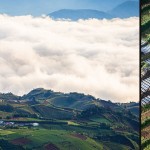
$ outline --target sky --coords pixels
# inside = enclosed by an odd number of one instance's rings
[[[25,15],[29,14],[35,16],[40,16],[43,14],[48,14],[54,11],[56,11],[60,9],[94,9],[102,11],[108,11],[112,9],[118,5],[128,0],[104,0],[106,1],[98,0],[11,0],[13,1],[7,0],[0,0],[0,13],[5,13],[11,15]],[[135,0],[137,1],[139,0]]]
[[[4,15],[0,14],[0,66],[1,70],[0,75],[0,92],[12,92],[18,95],[22,95],[28,92],[34,88],[38,88],[40,87],[62,92],[78,92],[92,95],[98,98],[117,102],[138,101],[139,91],[138,79],[139,79],[139,34],[139,18],[134,17],[126,19],[98,20],[97,19],[81,20],[75,22],[59,20],[57,21],[47,17],[34,17],[29,15],[25,16],[14,16]]]

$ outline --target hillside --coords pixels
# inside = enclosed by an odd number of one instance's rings
[[[141,120],[141,137],[142,149],[144,150],[148,150],[150,146],[150,133],[149,135],[150,129],[150,37],[149,39],[150,33],[149,29],[150,21],[150,14],[149,16],[150,10],[150,5],[148,0],[142,0],[141,3],[142,4],[141,9],[141,28],[142,34],[141,32],[142,37],[141,46],[141,105],[142,109]]]
[[[140,112],[139,107],[139,103],[131,102],[129,103],[122,103],[121,106],[126,109],[130,111],[134,114],[138,116],[139,116]]]
[[[51,90],[46,90],[42,88],[38,88],[31,91],[27,94],[22,96],[23,97],[18,97],[12,94],[1,94],[0,109],[0,116],[4,123],[1,123],[0,126],[2,133],[0,133],[0,145],[3,149],[7,148],[6,143],[12,148],[18,146],[23,149],[26,147],[30,149],[40,149],[40,147],[52,147],[56,149],[62,149],[66,150],[70,147],[74,147],[74,150],[79,149],[83,150],[85,149],[89,150],[93,149],[98,150],[103,149],[108,150],[112,150],[112,144],[119,150],[126,149],[138,149],[139,135],[138,136],[139,126],[138,117],[128,109],[120,104],[113,103],[109,101],[98,99],[90,95],[86,95],[81,93],[67,93],[55,92]],[[40,125],[37,127],[31,127],[30,123],[31,124],[35,122]],[[42,136],[45,136],[41,139],[38,139]],[[138,106],[134,102],[134,106]],[[62,142],[58,142],[61,138]],[[54,138],[54,141],[49,139]],[[5,138],[2,137],[6,134]],[[32,137],[33,134],[36,137]]]

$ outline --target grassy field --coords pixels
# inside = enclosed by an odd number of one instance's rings
[[[63,130],[50,130],[41,128],[39,129],[15,129],[5,130],[1,130],[0,138],[2,138],[6,140],[9,140],[10,142],[15,140],[16,141],[22,138],[26,139],[31,142],[25,144],[21,144],[21,141],[20,143],[24,148],[35,149],[40,149],[41,147],[43,148],[46,144],[51,143],[52,143],[62,150],[68,150],[66,149],[77,150],[79,149],[84,150],[93,150],[91,149],[99,150],[103,149],[103,148],[102,144],[88,137],[84,140],[79,137],[72,136],[76,134],[76,133]]]
[[[0,132],[0,136],[11,135],[9,134],[14,134],[15,132],[8,130],[2,130],[1,128]]]
[[[120,133],[116,134],[113,130],[108,129],[92,128],[92,126],[88,125],[88,126],[81,124],[79,124],[71,120],[69,122],[68,120],[68,125],[62,124],[64,125],[56,124],[43,124],[37,127],[20,127],[16,129],[4,128],[1,127],[0,134],[0,141],[3,140],[8,141],[7,145],[11,144],[15,145],[19,145],[24,149],[32,149],[39,150],[44,149],[42,150],[48,149],[45,147],[51,147],[60,150],[109,150],[113,150],[111,146],[115,147],[118,150],[130,150],[131,147],[126,146],[124,142],[119,144],[118,141],[111,141],[111,136],[115,140],[115,136],[120,135]],[[135,135],[135,137],[131,137],[134,135],[128,132],[121,132],[122,136],[126,139],[130,139],[131,143],[130,144],[134,146],[136,150],[138,147],[137,143],[138,135]],[[7,149],[6,145],[2,148],[3,150]],[[108,140],[104,138],[101,139],[103,136],[109,138]],[[97,137],[100,136],[100,139]],[[0,146],[2,145],[0,142]],[[104,121],[106,120],[101,120]]]
[[[98,123],[103,123],[110,124],[112,122],[107,119],[103,118],[95,118],[97,117],[91,119],[91,120]]]
[[[94,98],[93,96],[76,93],[67,94],[61,93],[56,93],[48,90],[42,89],[35,89],[30,92],[26,95],[20,98],[20,97],[13,96],[6,94],[0,94],[0,95],[3,100],[1,100],[0,107],[1,122],[0,127],[0,150],[68,150],[111,150],[117,148],[117,150],[139,150],[138,144],[139,140],[138,130],[139,126],[137,114],[130,111],[128,111],[127,107],[113,103],[110,101],[99,100]],[[34,123],[40,124],[34,128]],[[130,103],[128,107],[135,104]]]

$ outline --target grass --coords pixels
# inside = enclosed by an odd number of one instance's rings
[[[104,142],[104,146],[105,144],[109,149],[106,150],[130,150],[130,148],[126,146],[127,147],[122,146],[121,144],[109,142]]]
[[[11,135],[9,134],[14,134],[15,132],[7,130],[0,130],[0,136]]]
[[[81,122],[80,124],[79,119],[77,123],[75,122],[77,121],[69,120],[63,120],[63,122],[69,123],[67,124],[59,124],[61,120],[56,120],[54,121],[59,123],[57,124],[49,124],[51,123],[44,124],[40,124],[40,126],[35,128],[33,127],[30,128],[26,127],[21,127],[18,129],[8,129],[3,131],[3,134],[0,135],[0,139],[8,140],[9,141],[20,138],[24,138],[28,139],[32,142],[23,146],[25,147],[23,148],[30,149],[35,149],[39,150],[43,148],[46,145],[51,143],[55,145],[62,150],[70,150],[68,149],[75,150],[79,150],[77,149],[84,150],[99,150],[103,149],[103,141],[96,141],[98,140],[97,136],[111,136],[115,135],[115,131],[112,130],[102,129],[99,126],[100,123],[109,123],[109,120],[105,119],[103,119],[99,117],[99,119],[93,118],[92,117],[93,121],[91,120],[86,120],[86,123]],[[77,133],[82,134],[88,138],[85,140],[83,140],[78,137],[75,137],[71,135],[76,134]],[[113,143],[115,147],[115,144],[119,147],[123,147],[123,150],[127,147],[125,145],[121,145],[116,143]],[[32,121],[32,118],[28,118],[29,122]],[[126,136],[128,134],[124,132]],[[107,145],[105,147],[109,148]],[[120,133],[118,134],[122,134],[124,133]],[[132,140],[132,137],[128,137],[131,138]],[[16,122],[18,121],[13,121]]]
[[[102,123],[110,124],[111,123],[108,119],[102,118],[96,118],[98,117],[90,119],[95,122]]]
[[[26,118],[28,117],[24,118],[20,117],[18,118],[16,118],[12,120],[12,122],[15,121],[42,121],[40,119],[34,118]]]
[[[103,148],[102,144],[97,142],[90,138],[86,138],[88,139],[84,141],[76,137],[71,136],[71,134],[74,132],[70,132],[63,130],[50,130],[44,129],[40,128],[42,129],[17,129],[19,130],[14,129],[6,131],[5,130],[3,134],[7,135],[8,136],[4,138],[7,139],[11,140],[23,137],[30,139],[32,142],[24,147],[29,148],[31,149],[37,147],[37,148],[45,145],[49,143],[52,143],[56,145],[62,150],[66,150],[71,148],[73,150],[78,150],[76,149],[85,150],[99,150],[103,149]]]
[[[1,111],[0,112],[0,117],[5,118],[8,116],[11,116],[12,114],[12,113]]]
[[[72,121],[68,121],[68,125],[71,125],[78,126],[79,124]]]

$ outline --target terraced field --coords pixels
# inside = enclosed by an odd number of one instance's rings
[[[149,37],[150,27],[150,10],[149,12],[150,8],[150,5],[149,0],[142,0],[141,3],[142,3],[141,10],[141,15],[142,13],[141,19],[141,23],[142,37],[143,38],[147,41],[150,41],[150,35]]]
[[[115,136],[114,132],[108,130],[96,129],[94,130],[84,129],[80,127],[76,126],[68,127],[64,125],[61,129],[61,127],[56,125],[49,125],[47,126],[41,126],[37,128],[29,128],[31,129],[26,128],[1,130],[3,133],[0,137],[0,145],[3,150],[7,150],[9,146],[10,147],[13,148],[13,146],[19,146],[15,149],[21,149],[45,150],[49,149],[50,150],[80,150],[104,150],[112,150],[111,145],[112,145],[116,148],[117,146],[117,150],[130,150],[130,148],[137,149],[138,146],[135,141],[139,137],[132,137],[132,141],[131,139],[129,139],[131,135],[129,133],[123,136],[123,135],[119,138],[117,134]],[[101,135],[105,135],[105,139],[101,139]],[[98,132],[99,136],[96,138],[94,138]],[[124,139],[121,142],[120,139]],[[111,137],[111,143],[110,141],[109,137],[110,139]],[[49,127],[50,129],[47,128]],[[122,142],[125,141],[124,143]]]
[[[19,129],[21,130],[12,129],[3,136],[3,140],[9,140],[10,143],[15,145],[19,145],[26,149],[46,149],[59,150],[70,149],[74,150],[78,149],[82,149],[86,148],[88,150],[93,149],[101,150],[102,148],[102,144],[97,142],[90,138],[83,135],[80,135],[66,131],[60,130],[51,130],[45,129],[39,128],[41,129]],[[6,146],[2,146],[3,149],[6,149]],[[0,141],[1,144],[3,142],[1,141]],[[1,139],[1,134],[0,137]]]
[[[141,80],[141,97],[142,113],[141,118],[142,116],[142,125],[141,123],[142,131],[142,138],[141,136],[142,144],[142,150],[149,150],[150,148],[150,5],[149,0],[142,0],[142,2],[141,13],[142,13],[141,20],[142,40],[141,43]]]
[[[139,104],[133,102],[120,104],[109,101],[94,98],[93,96],[79,93],[60,93],[40,88],[33,90],[27,94],[21,97],[18,97],[11,94],[0,94],[1,101],[0,102],[0,111],[2,115],[0,115],[0,149],[5,150],[48,150],[113,150],[112,146],[113,147],[118,150],[139,150],[138,142],[139,144],[139,123],[138,119],[139,109]]]

